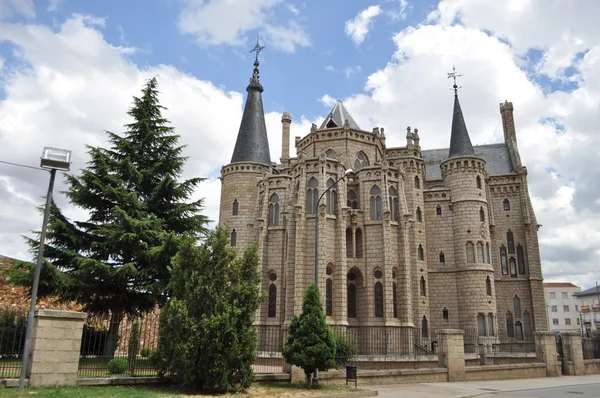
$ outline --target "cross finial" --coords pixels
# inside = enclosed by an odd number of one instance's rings
[[[256,52],[256,55],[255,62],[258,62],[258,58],[259,54],[265,47],[266,46],[261,46],[259,41],[259,37],[257,35],[257,39],[255,47],[249,53]]]
[[[455,67],[453,64],[453,72],[449,73],[446,74],[448,74],[448,78],[453,78],[454,83],[452,88],[450,89],[453,89],[455,93],[455,96],[457,96],[458,90],[463,87],[461,86],[457,86],[457,77],[462,77],[462,75],[456,73]]]

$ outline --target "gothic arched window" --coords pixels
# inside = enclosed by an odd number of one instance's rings
[[[374,302],[375,306],[375,317],[378,318],[382,318],[384,315],[384,311],[383,290],[383,286],[381,282],[376,282],[374,286],[374,292],[375,298]]]
[[[393,311],[393,317],[396,318],[398,317],[397,308],[397,285],[395,281],[392,284],[392,291]]]
[[[508,230],[507,235],[507,240],[508,252],[509,254],[513,254],[515,253],[514,236],[512,231],[510,230]]]
[[[510,203],[508,199],[504,199],[503,204],[504,211],[510,211]]]
[[[511,312],[509,310],[506,314],[506,321],[507,337],[514,338],[514,331],[513,316]]]
[[[523,340],[523,329],[522,325],[520,321],[517,321],[515,324],[515,332],[516,336],[515,336],[517,340]]]
[[[414,186],[416,189],[420,189],[420,180],[418,176],[415,176],[414,179]]]
[[[513,302],[515,317],[518,318],[516,319],[521,318],[521,308],[520,299],[517,294],[513,298]]]
[[[489,243],[486,243],[486,263],[490,264],[491,263],[490,256],[490,247]]]
[[[429,334],[428,331],[428,322],[426,316],[424,315],[422,319],[422,326],[421,324],[422,330],[422,336],[423,338],[427,338]]]
[[[479,336],[487,336],[486,319],[485,315],[481,313],[477,315],[478,335]]]
[[[356,258],[362,258],[363,256],[363,245],[362,230],[361,228],[357,228],[355,232]]]
[[[472,242],[468,242],[466,245],[467,263],[475,263],[475,251],[474,246]]]
[[[478,257],[477,262],[484,263],[485,263],[484,252],[484,247],[482,242],[478,242],[477,245],[477,253]]]
[[[504,275],[508,275],[508,262],[507,258],[506,247],[501,245],[500,250],[500,258],[502,274]]]
[[[485,222],[485,212],[483,208],[484,207],[480,207],[479,214],[480,218],[480,222]]]
[[[230,246],[234,247],[235,245],[236,247],[237,234],[235,229],[233,229],[230,236]]]
[[[335,182],[334,180],[330,178],[327,182],[327,187],[329,190],[326,194],[326,213],[329,214],[335,214],[336,210],[337,195],[337,191],[336,187],[334,187]]]
[[[420,295],[422,296],[426,296],[426,282],[423,276],[421,276],[420,281]]]
[[[365,154],[361,150],[357,155],[354,162],[354,171],[356,172],[369,165],[368,160],[368,159]]]
[[[356,318],[356,287],[354,283],[349,283],[347,289],[347,317],[350,318]]]
[[[272,283],[269,285],[268,298],[268,317],[276,317],[276,313],[277,293],[277,289],[276,284]]]
[[[488,324],[489,336],[493,336],[495,335],[494,322],[493,314],[489,312],[488,317]]]
[[[516,262],[513,256],[509,260],[510,269],[511,275],[511,277],[517,277],[517,273]]]
[[[422,212],[419,206],[418,206],[416,210],[416,221],[418,222],[422,222]]]
[[[487,275],[486,282],[486,294],[490,296],[492,295],[492,290],[490,277],[488,276]]]
[[[441,263],[445,263],[445,256],[443,252],[440,252],[439,257],[439,262]]]
[[[326,316],[332,316],[333,310],[333,283],[331,278],[327,278],[326,283]]]
[[[279,216],[280,212],[279,201],[279,196],[275,193],[273,193],[270,198],[269,203],[269,226],[278,226],[279,224]]]
[[[358,209],[359,207],[358,197],[356,192],[353,189],[349,189],[347,193],[347,206],[353,209]]]
[[[326,152],[326,157],[329,159],[335,159],[336,155],[336,153],[332,150],[331,149]]]
[[[394,186],[390,186],[388,190],[389,194],[389,203],[391,215],[391,220],[393,221],[397,221],[399,217],[399,212],[398,197],[396,188]]]
[[[318,182],[316,178],[312,177],[308,180],[307,189],[307,205],[306,214],[317,214],[317,208],[316,208],[319,195],[318,188]]]
[[[419,244],[418,249],[418,260],[423,261],[424,261],[424,250],[421,244]]]
[[[440,205],[439,204],[436,208],[436,214],[437,216],[441,216],[442,214],[442,209]]]
[[[238,212],[239,204],[237,199],[236,198],[233,202],[232,207],[232,215],[238,215]]]
[[[444,307],[443,312],[443,319],[447,321],[449,320],[449,314],[447,308]]]
[[[477,176],[476,178],[476,182],[477,188],[481,189],[482,187],[482,180],[480,176]]]
[[[525,268],[524,253],[523,248],[520,244],[518,245],[517,246],[517,258],[518,268],[519,274],[524,274],[526,273]]]
[[[354,254],[353,236],[351,228],[347,228],[346,231],[346,257],[349,258],[353,258]]]
[[[375,184],[370,190],[370,220],[382,220],[382,205],[381,192],[380,188]]]

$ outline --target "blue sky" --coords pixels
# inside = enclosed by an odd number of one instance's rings
[[[529,187],[540,228],[540,243],[544,274],[548,281],[568,280],[587,288],[599,279],[600,241],[600,193],[598,161],[600,144],[597,128],[600,122],[600,28],[595,17],[600,14],[600,2],[548,0],[359,0],[124,0],[0,0],[0,160],[35,165],[44,145],[73,149],[75,171],[87,162],[86,145],[106,145],[104,130],[121,131],[131,99],[149,77],[158,76],[161,100],[189,155],[184,177],[209,177],[194,195],[206,198],[206,212],[214,220],[218,218],[220,167],[229,162],[239,126],[253,60],[252,49],[258,34],[267,47],[261,55],[261,78],[271,156],[276,162],[281,155],[281,112],[290,110],[293,120],[291,136],[306,136],[312,123],[319,124],[337,99],[341,99],[361,128],[385,127],[388,146],[404,146],[406,126],[418,128],[423,149],[448,147],[453,99],[447,74],[454,64],[461,75],[460,101],[473,144],[497,143],[503,140],[498,103],[513,101],[521,159],[528,169]],[[45,173],[0,164],[0,254],[21,258],[29,257],[21,235],[39,228],[37,209],[45,192]],[[70,218],[81,219],[86,215],[57,194],[57,200]],[[65,187],[59,181],[56,192]]]

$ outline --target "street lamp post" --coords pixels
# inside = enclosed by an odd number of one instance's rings
[[[319,206],[320,202],[323,197],[327,192],[338,184],[338,182],[345,178],[348,175],[353,173],[353,169],[347,169],[342,177],[339,178],[319,196],[315,209],[316,213],[315,234],[314,264],[314,283],[318,290],[318,247],[319,225]],[[318,368],[314,370],[313,384],[318,384]]]
[[[70,170],[71,156],[71,151],[55,148],[45,147],[41,159],[40,166],[50,171],[50,179],[47,194],[39,245],[33,283],[32,287],[30,308],[29,312],[24,346],[22,356],[22,363],[18,391],[21,392],[24,386],[25,376],[28,364],[30,344],[34,320],[34,315],[38,289],[45,242],[45,238],[50,209],[52,201],[52,193],[57,170],[66,171]]]

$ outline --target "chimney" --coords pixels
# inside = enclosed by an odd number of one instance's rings
[[[281,123],[282,121],[282,153],[280,161],[283,165],[289,161],[290,133],[290,127],[292,120],[291,116],[289,112],[285,111],[282,116]]]
[[[512,141],[516,145],[516,133],[514,120],[513,113],[513,106],[512,102],[505,101],[504,103],[500,103],[500,110],[502,121],[504,134],[504,138],[505,142]]]

